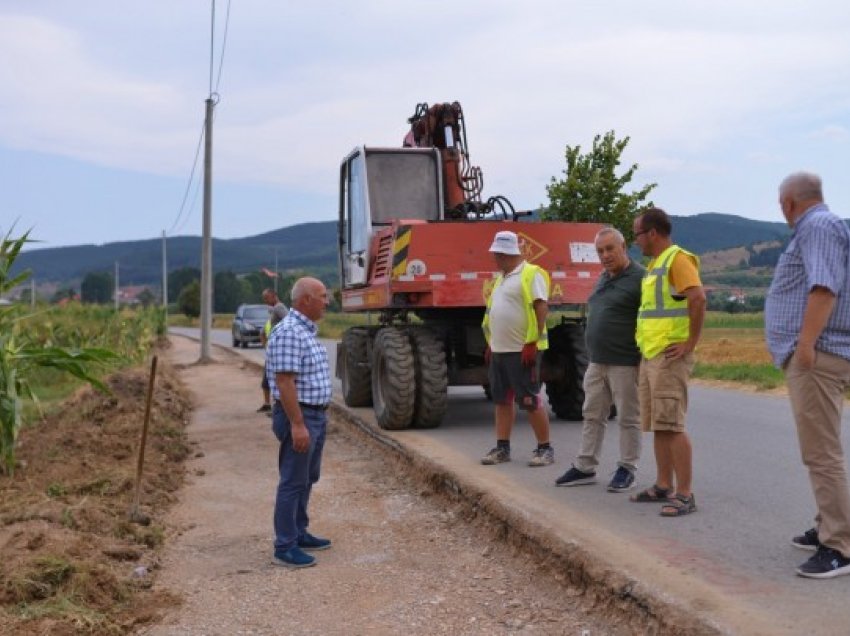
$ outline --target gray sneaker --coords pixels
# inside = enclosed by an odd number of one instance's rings
[[[492,448],[481,460],[481,463],[485,465],[492,465],[511,461],[510,450],[499,447]]]
[[[544,449],[536,448],[533,452],[532,458],[528,463],[529,466],[538,467],[554,464],[554,448],[550,446]]]

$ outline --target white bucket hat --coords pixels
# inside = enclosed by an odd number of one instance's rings
[[[518,235],[510,231],[501,231],[496,233],[491,247],[489,248],[489,252],[499,253],[511,255],[520,255]]]

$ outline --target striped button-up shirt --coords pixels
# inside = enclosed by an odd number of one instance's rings
[[[299,402],[319,406],[327,405],[331,401],[332,385],[327,349],[317,339],[318,326],[298,310],[292,308],[285,318],[276,325],[270,335],[267,348],[265,370],[274,399],[280,400],[280,393],[275,380],[276,373],[294,373],[297,393]]]
[[[826,288],[836,296],[835,306],[826,326],[815,344],[816,349],[850,360],[850,247],[850,228],[823,203],[810,208],[796,221],[790,243],[780,258],[765,302],[765,325],[767,345],[775,364],[780,367],[791,357],[797,345],[809,294],[815,286]]]

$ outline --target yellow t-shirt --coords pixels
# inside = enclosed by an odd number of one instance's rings
[[[689,288],[702,286],[699,274],[699,270],[693,260],[685,254],[678,252],[670,265],[668,276],[671,287],[671,293],[681,294]]]

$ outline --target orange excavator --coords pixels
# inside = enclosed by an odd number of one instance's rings
[[[549,348],[544,354],[541,374],[553,412],[562,419],[580,420],[583,400],[582,380],[588,362],[584,342],[584,308],[601,269],[593,241],[602,224],[535,221],[531,212],[518,212],[503,195],[482,199],[483,177],[480,168],[470,165],[462,107],[457,103],[417,104],[401,148],[357,147],[341,163],[338,229],[342,307],[344,312],[369,312],[378,317],[374,325],[348,328],[337,348],[337,374],[341,381],[345,403],[350,406],[373,406],[379,426],[386,429],[439,427],[446,410],[448,386],[478,385],[488,389],[481,324],[487,299],[497,274],[489,247],[496,232],[508,229],[518,234],[525,259],[548,270],[551,280],[550,309],[578,310],[549,329]]]

